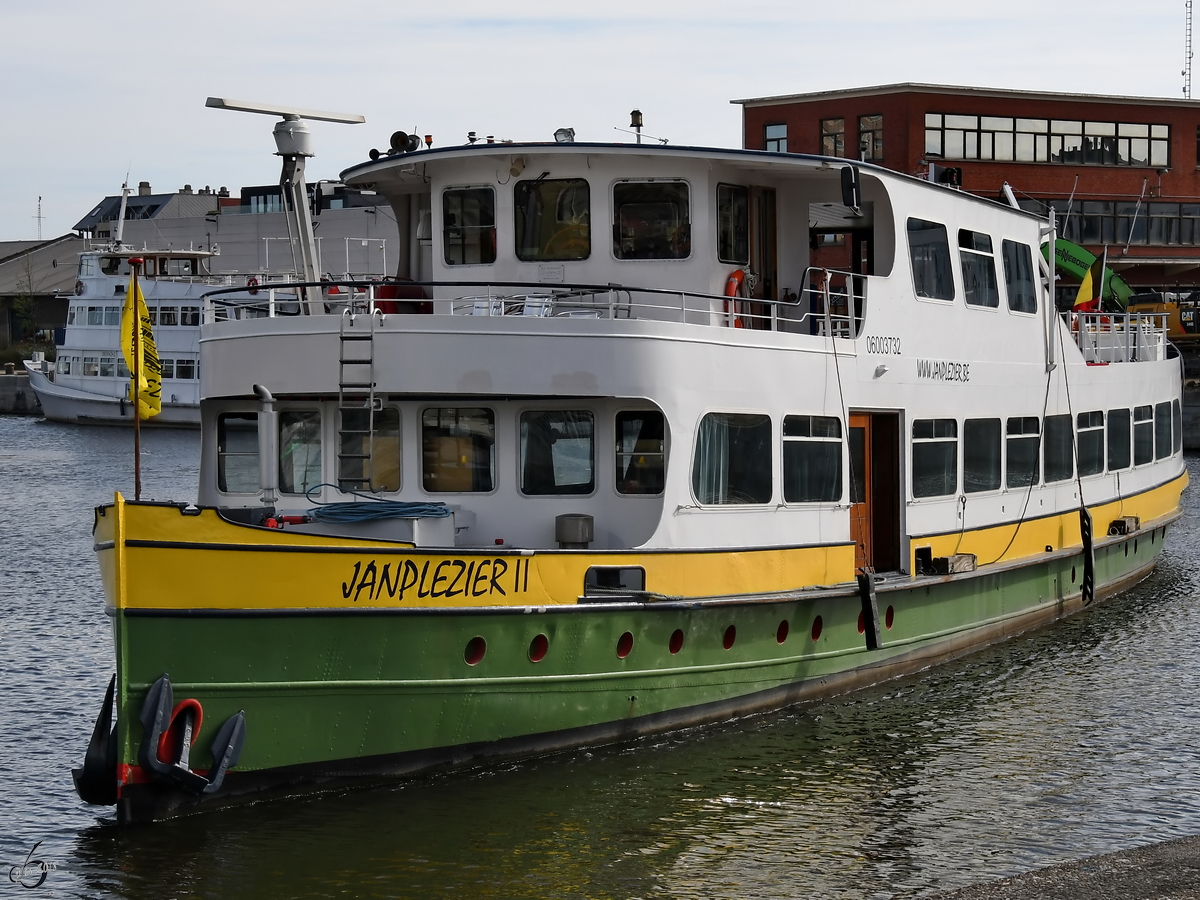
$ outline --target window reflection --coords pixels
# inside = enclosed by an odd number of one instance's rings
[[[681,182],[628,182],[615,185],[613,189],[614,217],[614,255],[619,259],[681,259],[690,256],[690,213],[688,184]]]

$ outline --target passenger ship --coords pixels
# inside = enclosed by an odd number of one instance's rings
[[[384,193],[401,227],[400,277],[432,271],[383,299],[370,284],[344,285],[337,303],[311,286],[205,298],[201,331],[201,471],[198,504],[116,502],[96,509],[95,538],[116,643],[115,728],[107,699],[77,783],[85,800],[117,804],[120,821],[144,821],[245,799],[590,745],[777,708],[909,673],[1077,611],[1144,578],[1155,564],[1188,480],[1181,451],[1181,369],[1160,316],[1056,313],[1039,247],[1055,237],[1044,219],[948,188],[849,160],[753,151],[580,143],[483,144],[406,152],[401,149],[343,172],[344,181]],[[845,272],[810,264],[824,233],[843,235],[854,254]]]

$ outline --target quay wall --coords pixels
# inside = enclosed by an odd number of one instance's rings
[[[0,375],[0,414],[35,415],[42,415],[41,407],[36,395],[30,387],[28,374],[15,374],[13,375]]]

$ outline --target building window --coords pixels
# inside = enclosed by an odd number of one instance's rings
[[[1117,166],[1167,167],[1169,163],[1169,126],[1162,124],[1125,123],[928,113],[925,117],[925,151],[927,156],[954,159],[1034,162],[1072,165],[1087,164]]]
[[[445,190],[443,196],[444,257],[447,265],[491,264],[496,260],[495,196],[492,187]]]
[[[913,421],[912,470],[912,489],[914,498],[944,496],[955,493],[957,486],[957,422],[953,419],[927,419]]]
[[[999,305],[998,287],[991,238],[986,234],[960,229],[959,234],[960,257],[965,298],[967,305],[995,308]]]
[[[764,504],[770,502],[772,493],[771,419],[765,415],[710,413],[702,419],[698,433],[693,466],[693,491],[700,504]]]
[[[1154,459],[1154,434],[1153,407],[1149,405],[1134,407],[1134,466],[1151,463]]]
[[[633,411],[618,413],[616,417],[616,487],[620,494],[659,494],[663,492],[665,481],[665,425],[662,413],[655,411]]]
[[[1044,423],[1044,436],[1043,455],[1044,479],[1046,483],[1069,480],[1073,474],[1072,446],[1073,440],[1070,415],[1046,416]]]
[[[842,495],[842,464],[841,421],[833,417],[794,415],[783,418],[783,493],[785,502],[838,502]]]
[[[964,447],[963,451],[964,473],[963,493],[973,493],[1000,489],[1002,478],[1001,451],[1001,419],[990,419],[967,419],[964,423]]]
[[[1037,313],[1037,301],[1031,250],[1028,245],[1004,239],[1002,243],[1002,250],[1009,309],[1016,312],[1027,313]]]
[[[883,162],[883,116],[879,114],[858,117],[859,151],[859,158],[866,161]]]
[[[690,256],[690,216],[689,189],[686,182],[622,182],[613,186],[614,254],[617,259],[682,259]]]
[[[588,494],[594,490],[594,438],[593,415],[588,411],[537,410],[525,412],[520,415],[520,455],[521,491],[528,495]]]
[[[820,120],[820,139],[821,143],[820,154],[824,156],[839,157],[845,157],[844,135],[845,127],[844,118],[834,118]]]
[[[770,152],[787,152],[787,128],[786,124],[771,124],[765,126],[764,132],[765,142],[765,149]]]
[[[259,488],[258,414],[254,413],[220,414],[217,425],[217,473],[218,489],[223,492],[234,493],[255,493]]]
[[[951,272],[950,254],[947,231],[944,225],[910,217],[907,221],[907,227],[914,288],[917,297],[930,299],[953,300],[954,288]]]
[[[743,265],[749,264],[748,233],[748,188],[740,185],[718,184],[717,190],[718,240],[718,258],[719,262]]]
[[[1037,483],[1039,479],[1039,459],[1040,425],[1038,417],[1021,417],[1007,419],[1006,455],[1007,463],[1006,488],[1023,488]]]
[[[1107,467],[1110,472],[1126,469],[1130,466],[1131,459],[1130,432],[1131,418],[1129,409],[1116,409],[1108,411],[1107,420]]]
[[[493,411],[485,408],[433,408],[422,411],[422,469],[423,489],[429,492],[490,492],[495,482],[495,428]]]
[[[340,452],[338,462],[338,481],[340,487],[353,489],[366,488],[372,491],[398,491],[400,487],[401,453],[399,410],[393,407],[385,407],[375,411],[372,418],[371,411],[366,409],[341,409]]]
[[[283,411],[279,417],[279,489],[282,493],[303,494],[323,483],[322,467],[321,416],[320,411]]]
[[[590,188],[585,179],[538,179],[518,182],[514,189],[514,205],[517,257],[524,261],[585,260],[590,254]]]
[[[1103,410],[1079,413],[1077,419],[1077,442],[1078,470],[1081,477],[1098,474],[1104,471],[1105,434],[1104,430],[1105,420]]]

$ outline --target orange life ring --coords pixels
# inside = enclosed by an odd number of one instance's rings
[[[725,288],[725,297],[730,298],[738,298],[742,296],[745,280],[745,272],[740,268],[732,271],[728,277]],[[725,304],[725,311],[727,320],[730,313],[734,313],[733,327],[741,328],[745,327],[737,308],[738,304],[736,299],[726,299]]]
[[[254,276],[249,276],[247,280],[247,286],[251,295],[255,295],[259,292],[255,289],[259,284],[259,280]]]

